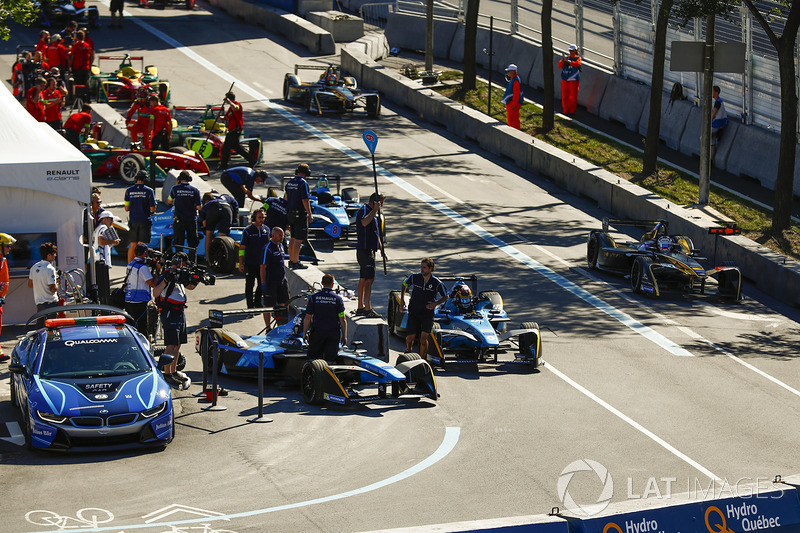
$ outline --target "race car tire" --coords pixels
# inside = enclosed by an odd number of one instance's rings
[[[588,240],[587,245],[587,264],[590,269],[596,269],[598,265],[599,252],[601,248],[601,244],[600,239],[597,233],[591,233]]]
[[[209,247],[209,252],[208,263],[214,272],[219,273],[229,273],[233,271],[237,261],[235,240],[228,236],[222,235],[214,238]]]
[[[187,147],[183,146],[172,146],[174,147],[170,147],[168,151],[173,153],[184,154],[191,151]]]
[[[530,354],[530,346],[536,346],[538,340],[539,350],[536,354],[535,361],[533,368],[537,367],[541,359],[542,349],[541,338],[537,339],[537,335],[534,333],[525,333],[519,336],[519,347],[520,353],[526,355]],[[539,325],[535,322],[525,322],[520,325],[520,329],[535,329],[539,332]]]
[[[399,354],[397,358],[396,365],[410,361],[415,360],[421,359],[420,355],[416,353],[410,353],[406,352],[408,353],[403,353]]]
[[[322,403],[324,399],[323,394],[323,375],[326,371],[327,365],[326,361],[322,359],[315,359],[305,363],[302,369],[301,376],[301,391],[304,401],[310,405],[318,405]]]
[[[312,114],[313,112],[312,99],[312,95],[310,91],[305,94],[304,101],[304,107],[307,113]]]
[[[501,296],[498,292],[494,291],[482,291],[478,293],[478,297],[479,301],[489,300],[496,310],[503,310],[503,301]]]
[[[131,185],[135,183],[136,174],[140,171],[145,169],[145,159],[141,154],[135,153],[126,154],[120,161],[119,166],[119,178],[126,184]]]
[[[387,321],[389,332],[390,334],[399,335],[396,329],[396,323],[398,311],[397,306],[397,301],[399,301],[400,295],[400,291],[390,291],[388,304],[387,307]]]
[[[367,96],[365,105],[366,109],[367,116],[371,118],[379,118],[380,114],[381,107],[380,100],[379,96],[375,95],[373,96]]]
[[[343,202],[348,203],[360,203],[360,195],[357,189],[352,187],[348,187],[341,190],[341,198]]]
[[[284,101],[288,102],[290,101],[289,94],[289,77],[288,75],[284,77],[283,90],[283,97]]]
[[[19,403],[16,396],[16,386],[13,377],[10,380],[10,389],[11,401],[12,407],[19,407]]]
[[[87,8],[87,16],[88,20],[89,28],[94,29],[99,27],[99,9],[95,6],[91,6]]]
[[[24,439],[24,444],[27,451],[34,451],[35,449],[32,444],[32,433],[28,411],[28,407],[27,406],[19,410],[21,416],[22,428]]]
[[[640,256],[635,259],[631,269],[630,280],[633,292],[639,294],[643,292],[642,286],[643,282],[644,272],[652,262],[652,258]]]

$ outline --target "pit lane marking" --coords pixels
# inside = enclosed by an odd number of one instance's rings
[[[459,204],[463,204],[465,202],[454,196],[445,190],[437,186],[430,181],[424,178],[419,176],[415,176],[421,181],[450,199]]]
[[[548,370],[568,384],[631,426],[645,435],[671,453],[715,481],[722,481],[722,479],[712,472],[652,432],[599,397],[558,370],[548,361],[543,368]]]
[[[261,509],[210,517],[206,516],[194,519],[189,519],[167,522],[132,524],[118,525],[114,527],[109,526],[100,528],[69,529],[76,533],[84,533],[102,531],[114,531],[163,527],[200,523],[208,523],[223,520],[256,516],[281,511],[300,508],[343,499],[377,490],[406,479],[427,469],[446,457],[457,445],[460,435],[460,427],[446,427],[444,437],[438,448],[432,454],[415,465],[393,476],[359,488],[328,496],[304,501]],[[36,533],[49,533],[49,530]]]

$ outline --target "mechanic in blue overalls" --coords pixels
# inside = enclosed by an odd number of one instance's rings
[[[156,209],[155,195],[153,189],[144,184],[148,177],[147,171],[141,170],[136,174],[135,181],[137,182],[126,190],[124,198],[124,209],[129,212],[129,233],[128,262],[132,262],[135,255],[135,247],[137,243],[147,244],[151,241],[152,217]]]
[[[166,203],[173,206],[173,247],[176,252],[183,251],[184,239],[188,240],[188,245],[193,251],[193,255],[196,262],[199,239],[197,228],[197,215],[202,206],[200,190],[190,184],[192,177],[191,173],[184,170],[178,176],[176,185],[172,187]]]
[[[307,238],[309,227],[312,223],[313,219],[309,196],[310,196],[307,179],[311,172],[308,164],[302,163],[297,167],[295,177],[286,183],[285,190],[287,208],[288,224],[291,228],[291,236],[289,244],[289,269],[299,269],[308,268],[299,261],[301,245]]]
[[[203,205],[199,212],[199,219],[205,231],[205,253],[206,261],[209,261],[209,255],[210,245],[216,231],[218,235],[229,235],[231,226],[234,221],[234,213],[238,216],[239,205],[233,197],[224,193],[216,197],[213,193],[209,192],[203,195]]]
[[[309,297],[303,327],[303,338],[308,339],[308,348],[307,357],[311,359],[324,358],[327,362],[332,363],[336,360],[340,344],[345,346],[347,335],[347,326],[345,318],[345,309],[343,300],[333,289],[335,280],[333,274],[325,273],[322,278],[323,289]]]
[[[282,310],[287,306],[289,299],[288,285],[285,275],[283,239],[285,234],[279,226],[271,229],[271,240],[264,249],[260,270],[262,300],[263,306],[276,308],[275,317],[279,325],[289,316]],[[265,322],[269,328],[271,313],[267,312],[264,316]]]
[[[271,238],[270,228],[264,224],[266,215],[263,209],[258,208],[251,215],[251,223],[243,230],[239,248],[238,267],[239,271],[245,274],[245,293],[247,308],[254,308],[261,305],[261,295],[260,268],[264,250]]]
[[[245,166],[238,166],[225,170],[222,174],[220,180],[222,184],[231,194],[236,199],[240,206],[244,207],[245,197],[255,201],[261,201],[261,198],[253,195],[253,190],[256,183],[260,184],[264,182],[268,175],[266,171],[253,169]]]
[[[404,297],[407,290],[412,290],[408,309],[406,345],[406,352],[411,352],[416,335],[420,333],[420,356],[425,359],[428,346],[428,338],[433,326],[435,308],[447,301],[448,297],[444,284],[432,274],[435,267],[434,260],[430,258],[424,258],[421,262],[421,272],[410,275],[403,283],[400,299],[399,310],[402,314],[404,307]]]

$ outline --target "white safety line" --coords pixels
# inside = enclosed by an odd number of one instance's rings
[[[335,501],[370,492],[404,480],[430,467],[448,455],[455,447],[459,439],[460,433],[460,427],[446,427],[443,440],[435,452],[422,461],[400,473],[385,479],[360,488],[329,496],[262,509],[210,517],[206,516],[200,518],[165,522],[117,525],[98,528],[69,529],[76,533],[104,531],[115,531],[161,527],[177,526],[186,524],[207,523],[217,521],[256,516],[281,511],[306,507],[313,505]],[[48,530],[37,533],[48,533],[52,530]]]
[[[550,371],[565,382],[604,408],[648,437],[668,451],[698,470],[710,478],[716,481],[723,481],[718,476],[658,436],[593,393],[558,370],[548,361],[543,368]]]
[[[451,194],[445,190],[437,186],[430,181],[426,179],[419,176],[414,176],[418,179],[437,191],[442,194],[459,204],[463,204],[464,202],[458,198]]]

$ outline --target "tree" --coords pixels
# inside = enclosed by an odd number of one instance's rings
[[[662,0],[658,12],[653,57],[653,67],[651,80],[650,107],[647,132],[645,142],[645,149],[643,157],[643,176],[649,176],[655,173],[657,169],[657,165],[664,79],[666,48],[666,38],[669,19],[673,4],[673,0]]]
[[[33,0],[0,0],[0,38],[7,41],[10,37],[9,19],[26,26],[32,24],[36,19],[38,8],[34,5]]]
[[[800,21],[800,3],[789,0],[782,0],[777,4],[771,3],[766,8],[768,12],[775,10],[782,11],[788,10],[782,35],[778,36],[773,30],[764,14],[762,14],[751,0],[742,0],[767,35],[778,56],[780,80],[781,110],[781,120],[780,151],[775,189],[772,222],[772,230],[777,233],[790,227],[797,139],[796,126],[798,118],[798,102],[795,72],[794,54]]]
[[[553,0],[543,0],[542,5],[541,21],[542,31],[542,57],[543,79],[543,97],[542,130],[549,133],[554,127],[555,99],[554,95],[555,87],[553,42],[552,37],[552,16]]]
[[[479,0],[467,0],[466,16],[465,21],[464,50],[464,60],[463,82],[462,86],[464,90],[472,90],[476,89],[477,68],[476,63],[476,47],[478,23],[479,5]]]

